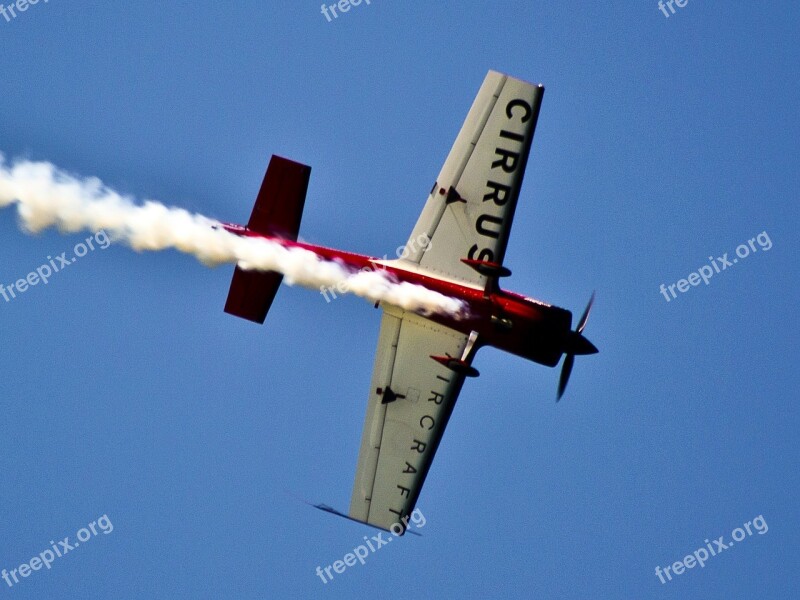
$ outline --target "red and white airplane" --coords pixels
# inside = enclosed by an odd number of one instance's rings
[[[478,348],[489,345],[553,368],[565,354],[557,398],[562,396],[577,355],[594,354],[598,350],[582,335],[592,302],[572,331],[572,312],[499,288],[498,278],[510,275],[503,259],[545,88],[489,71],[412,232],[410,240],[430,239],[424,247],[409,242],[410,253],[403,259],[385,260],[297,242],[297,238],[311,168],[279,157],[272,157],[247,227],[225,224],[235,234],[268,238],[287,246],[308,249],[325,259],[339,262],[355,272],[364,268],[381,269],[397,282],[410,282],[461,300],[467,308],[466,315],[419,314],[381,303],[383,313],[350,509],[346,517],[387,530],[399,523],[403,531],[411,515],[465,378],[479,375],[472,363]],[[237,266],[225,308],[226,312],[262,324],[283,277],[275,272],[245,271]]]

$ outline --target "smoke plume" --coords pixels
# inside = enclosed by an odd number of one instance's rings
[[[125,243],[136,251],[154,251],[175,249],[193,256],[208,267],[232,262],[247,270],[275,271],[284,274],[284,282],[314,289],[335,286],[373,302],[382,301],[409,310],[424,313],[459,314],[463,307],[460,301],[418,285],[396,282],[380,271],[354,272],[337,263],[323,260],[306,249],[288,248],[276,242],[264,239],[238,236],[223,229],[218,221],[150,200],[139,204],[107,187],[98,178],[80,178],[60,170],[50,163],[19,160],[9,164],[0,153],[0,208],[16,205],[23,229],[32,234],[54,226],[66,233],[83,230],[96,231],[104,230],[113,240]]]

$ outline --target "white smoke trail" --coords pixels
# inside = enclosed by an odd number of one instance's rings
[[[281,272],[288,284],[297,284],[314,289],[334,286],[374,302],[383,301],[412,311],[458,315],[463,308],[463,302],[418,285],[394,282],[379,271],[353,272],[334,262],[323,260],[312,252],[298,248],[287,248],[278,243],[259,238],[241,237],[220,228],[220,223],[204,216],[149,200],[140,205],[107,187],[97,178],[79,178],[58,169],[50,163],[18,160],[9,165],[0,152],[0,208],[16,205],[23,229],[35,233],[54,226],[63,232],[104,230],[116,241],[121,241],[138,251],[157,251],[171,248],[192,255],[204,264],[211,266],[227,263],[236,263],[246,269]]]

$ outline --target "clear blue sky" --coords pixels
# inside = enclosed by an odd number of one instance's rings
[[[482,376],[466,384],[418,504],[427,521],[421,534],[392,542],[324,586],[314,572],[351,552],[373,530],[311,509],[297,498],[348,508],[380,316],[367,302],[349,297],[327,305],[319,293],[284,286],[262,328],[222,313],[232,268],[208,269],[179,253],[139,254],[115,245],[92,253],[9,303],[0,298],[0,569],[13,569],[105,514],[114,526],[10,588],[0,579],[0,598],[760,598],[798,597],[798,350],[798,85],[797,3],[690,2],[667,19],[655,3],[471,1],[450,4],[372,0],[327,23],[318,2],[115,2],[50,0],[0,22],[0,152],[54,163],[140,197],[155,198],[221,219],[245,223],[271,153],[283,154],[314,167],[300,236],[307,240],[381,256],[404,243],[487,69],[496,69],[547,86],[507,256],[510,289],[580,312],[595,288],[598,298],[586,332],[601,354],[578,359],[566,398],[556,405],[557,372],[487,348],[475,360]],[[0,284],[13,282],[87,237],[50,232],[30,238],[19,231],[13,210],[0,211]],[[764,231],[772,244],[668,302],[659,291]],[[769,527],[663,584],[654,573],[760,515]]]

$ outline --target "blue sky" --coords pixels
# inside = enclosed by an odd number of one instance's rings
[[[154,198],[223,220],[246,222],[270,154],[285,155],[314,167],[300,236],[309,241],[381,256],[405,242],[486,71],[493,68],[547,87],[506,258],[510,289],[580,312],[594,289],[598,297],[586,332],[601,354],[578,359],[565,400],[555,403],[558,372],[485,348],[475,360],[482,377],[465,385],[417,507],[426,516],[422,534],[391,542],[326,585],[313,572],[352,552],[374,530],[310,509],[301,499],[348,508],[380,317],[365,301],[348,297],[329,304],[316,292],[284,286],[262,328],[222,313],[232,268],[208,269],[179,253],[137,254],[122,246],[95,249],[49,281],[0,306],[0,468],[0,568],[11,570],[105,515],[113,526],[10,588],[0,579],[0,598],[281,598],[430,597],[782,598],[798,596],[798,326],[798,63],[796,2],[710,4],[693,0],[667,19],[654,3],[460,2],[446,8],[429,3],[371,0],[328,23],[316,2],[109,2],[50,0],[0,23],[0,153],[48,161],[141,198]],[[0,211],[0,283],[12,283],[89,235],[21,234],[13,210]],[[654,573],[761,515],[769,527],[663,584]],[[764,232],[772,243],[668,302],[659,291]]]

